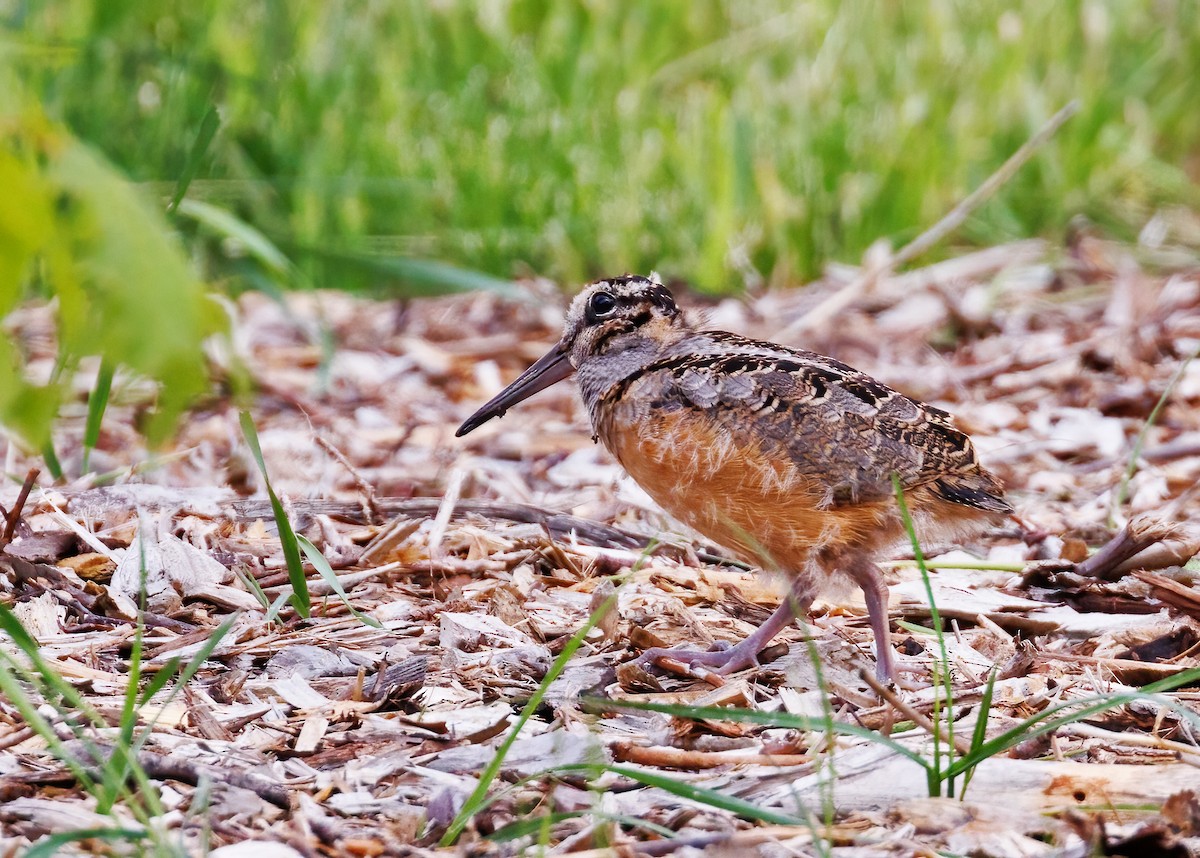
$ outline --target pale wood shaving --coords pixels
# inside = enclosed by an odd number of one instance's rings
[[[617,606],[583,643],[514,744],[493,791],[508,789],[468,830],[472,854],[517,854],[535,840],[500,846],[480,837],[530,813],[583,812],[547,826],[550,851],[588,856],[603,841],[649,854],[724,849],[731,855],[814,851],[813,835],[882,855],[965,853],[1047,857],[1085,843],[1075,819],[1116,805],[1162,803],[1196,783],[1195,725],[1158,702],[1136,703],[1020,746],[979,766],[965,804],[925,798],[925,776],[914,764],[862,739],[605,708],[584,698],[760,708],[891,731],[904,746],[930,753],[929,732],[909,726],[944,706],[924,584],[910,561],[890,566],[894,637],[905,681],[883,701],[860,676],[872,644],[858,593],[829,591],[805,625],[782,633],[760,669],[712,683],[628,670],[635,651],[663,643],[739,640],[777,604],[776,581],[743,568],[664,517],[593,442],[577,397],[567,384],[548,390],[462,441],[452,437],[460,420],[543,352],[558,335],[562,310],[549,300],[519,305],[480,295],[414,302],[401,317],[367,300],[325,293],[289,296],[287,311],[259,294],[238,299],[236,342],[261,391],[253,412],[272,480],[299,530],[324,551],[354,607],[381,624],[363,625],[312,569],[313,616],[304,621],[287,608],[271,623],[251,580],[272,600],[290,587],[270,507],[229,403],[213,402],[189,416],[173,451],[151,461],[131,428],[150,391],[133,385],[109,407],[104,461],[129,470],[103,489],[78,481],[32,491],[0,564],[6,599],[41,644],[41,654],[111,723],[121,717],[138,615],[148,674],[207,650],[216,627],[232,618],[230,630],[179,695],[168,687],[141,709],[140,724],[154,724],[138,756],[171,805],[166,824],[189,838],[199,831],[189,808],[201,780],[212,781],[213,854],[238,856],[241,840],[271,841],[306,855],[449,854],[435,844],[568,639],[613,592]],[[870,259],[862,269],[837,268],[804,290],[714,304],[686,294],[683,302],[727,329],[769,338],[814,307],[841,307],[836,323],[809,330],[801,345],[834,355],[954,414],[1007,484],[1021,520],[953,553],[925,546],[941,564],[990,562],[1022,571],[939,568],[930,579],[946,630],[960,742],[971,735],[990,669],[999,670],[986,729],[991,737],[1052,706],[1168,677],[1200,663],[1200,607],[1195,560],[1200,497],[1200,362],[1178,373],[1178,384],[1145,443],[1123,505],[1117,491],[1149,412],[1200,339],[1200,269],[1083,234],[1061,251],[1033,241],[980,251],[897,274]],[[51,831],[131,822],[99,814],[13,707],[0,700],[0,850],[22,850]],[[619,764],[736,796],[766,809],[803,815],[832,795],[836,824],[753,825],[725,811],[611,774],[535,777],[552,766]],[[320,319],[338,344],[325,387],[318,385]],[[66,416],[55,441],[64,462],[82,434],[81,416]],[[673,828],[676,841],[593,814],[596,809]],[[1109,814],[1109,837],[1147,823],[1135,813]],[[1164,697],[1200,713],[1200,693],[1187,688]],[[10,445],[5,467],[20,474],[32,463]],[[47,309],[22,315],[30,330],[48,325]],[[871,271],[869,294],[856,304],[853,295],[864,272]],[[5,486],[0,501],[10,510],[20,487]],[[1126,541],[1089,557],[1116,532]],[[150,599],[140,610],[143,567]]]

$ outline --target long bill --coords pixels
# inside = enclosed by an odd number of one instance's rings
[[[561,344],[557,344],[496,396],[485,404],[463,423],[455,433],[456,437],[464,436],[492,418],[502,416],[508,408],[568,377],[575,370]]]

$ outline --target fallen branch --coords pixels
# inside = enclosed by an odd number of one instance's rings
[[[1142,516],[1129,521],[1121,531],[1095,553],[1075,566],[1075,572],[1081,576],[1098,578],[1104,580],[1115,580],[1123,574],[1122,565],[1149,547],[1175,535],[1179,528],[1175,525],[1147,516]]]
[[[156,780],[172,780],[194,786],[205,778],[213,782],[222,783],[251,791],[268,803],[286,810],[291,810],[289,791],[285,785],[253,773],[207,765],[169,755],[164,755],[148,751],[137,753],[137,762],[149,777]],[[68,748],[81,764],[90,767],[103,765],[105,761],[96,755],[101,754],[112,756],[113,746],[101,743],[84,744],[78,740],[67,743]]]
[[[737,765],[752,765],[786,767],[811,765],[812,761],[808,755],[802,754],[777,755],[739,751],[701,751],[659,746],[645,747],[626,742],[619,742],[609,746],[615,760],[643,765],[682,769],[706,769]]]
[[[971,743],[966,737],[959,735],[954,735],[952,739],[940,726],[935,726],[932,720],[903,701],[893,692],[885,686],[870,671],[861,671],[860,676],[878,695],[891,705],[906,718],[919,726],[932,736],[937,735],[942,742],[953,745],[959,755],[965,756],[971,752]]]
[[[17,498],[11,510],[5,512],[5,525],[3,533],[0,537],[0,550],[12,542],[26,502],[40,472],[38,468],[31,468],[28,472]]]
[[[544,525],[559,539],[574,533],[591,544],[606,545],[629,549],[643,549],[651,539],[615,527],[526,504],[475,500],[463,500],[454,505],[452,517],[459,518],[474,515],[520,523]],[[306,499],[293,501],[292,505],[297,514],[324,515],[359,523],[367,523],[360,503]],[[385,515],[423,517],[436,515],[442,503],[442,498],[384,498],[376,498],[377,509]],[[232,506],[239,520],[252,520],[269,517],[271,513],[269,502],[264,500],[235,501]]]
[[[549,510],[528,504],[481,500],[460,500],[452,507],[451,518],[461,519],[472,515],[518,523],[542,525],[556,539],[569,541],[572,536],[591,546],[618,548],[635,551],[646,551],[653,543],[655,553],[674,550],[680,547],[657,536],[647,536],[591,520]],[[358,523],[369,523],[359,503],[314,499],[292,500],[291,507],[299,515],[323,515]],[[428,517],[436,515],[442,503],[442,498],[405,498],[385,497],[376,499],[377,509],[382,513],[393,516]],[[272,516],[269,501],[255,499],[234,502],[231,506],[237,518],[245,522]],[[704,562],[746,568],[744,564],[721,555],[711,548],[696,551],[695,556]]]

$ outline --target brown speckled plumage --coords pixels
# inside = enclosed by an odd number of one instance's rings
[[[713,652],[650,651],[642,657],[649,662],[664,654],[726,672],[753,664],[757,653],[780,629],[807,609],[823,581],[842,574],[863,587],[877,644],[880,675],[892,676],[892,652],[887,643],[887,590],[873,557],[905,539],[891,478],[897,475],[923,538],[966,536],[1011,510],[995,477],[982,468],[968,436],[956,429],[947,413],[902,395],[869,376],[823,355],[726,333],[695,330],[684,320],[669,292],[655,280],[628,275],[591,284],[573,301],[559,346],[463,425],[460,435],[575,369],[596,435],[640,485],[668,512],[748,561],[787,575],[794,583],[788,600],[760,630],[733,649]]]

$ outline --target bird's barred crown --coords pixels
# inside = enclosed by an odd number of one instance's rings
[[[577,367],[590,357],[621,351],[637,340],[670,338],[672,332],[685,329],[681,314],[672,296],[656,275],[647,276],[627,275],[600,280],[589,285],[575,298],[567,314],[562,343]]]

